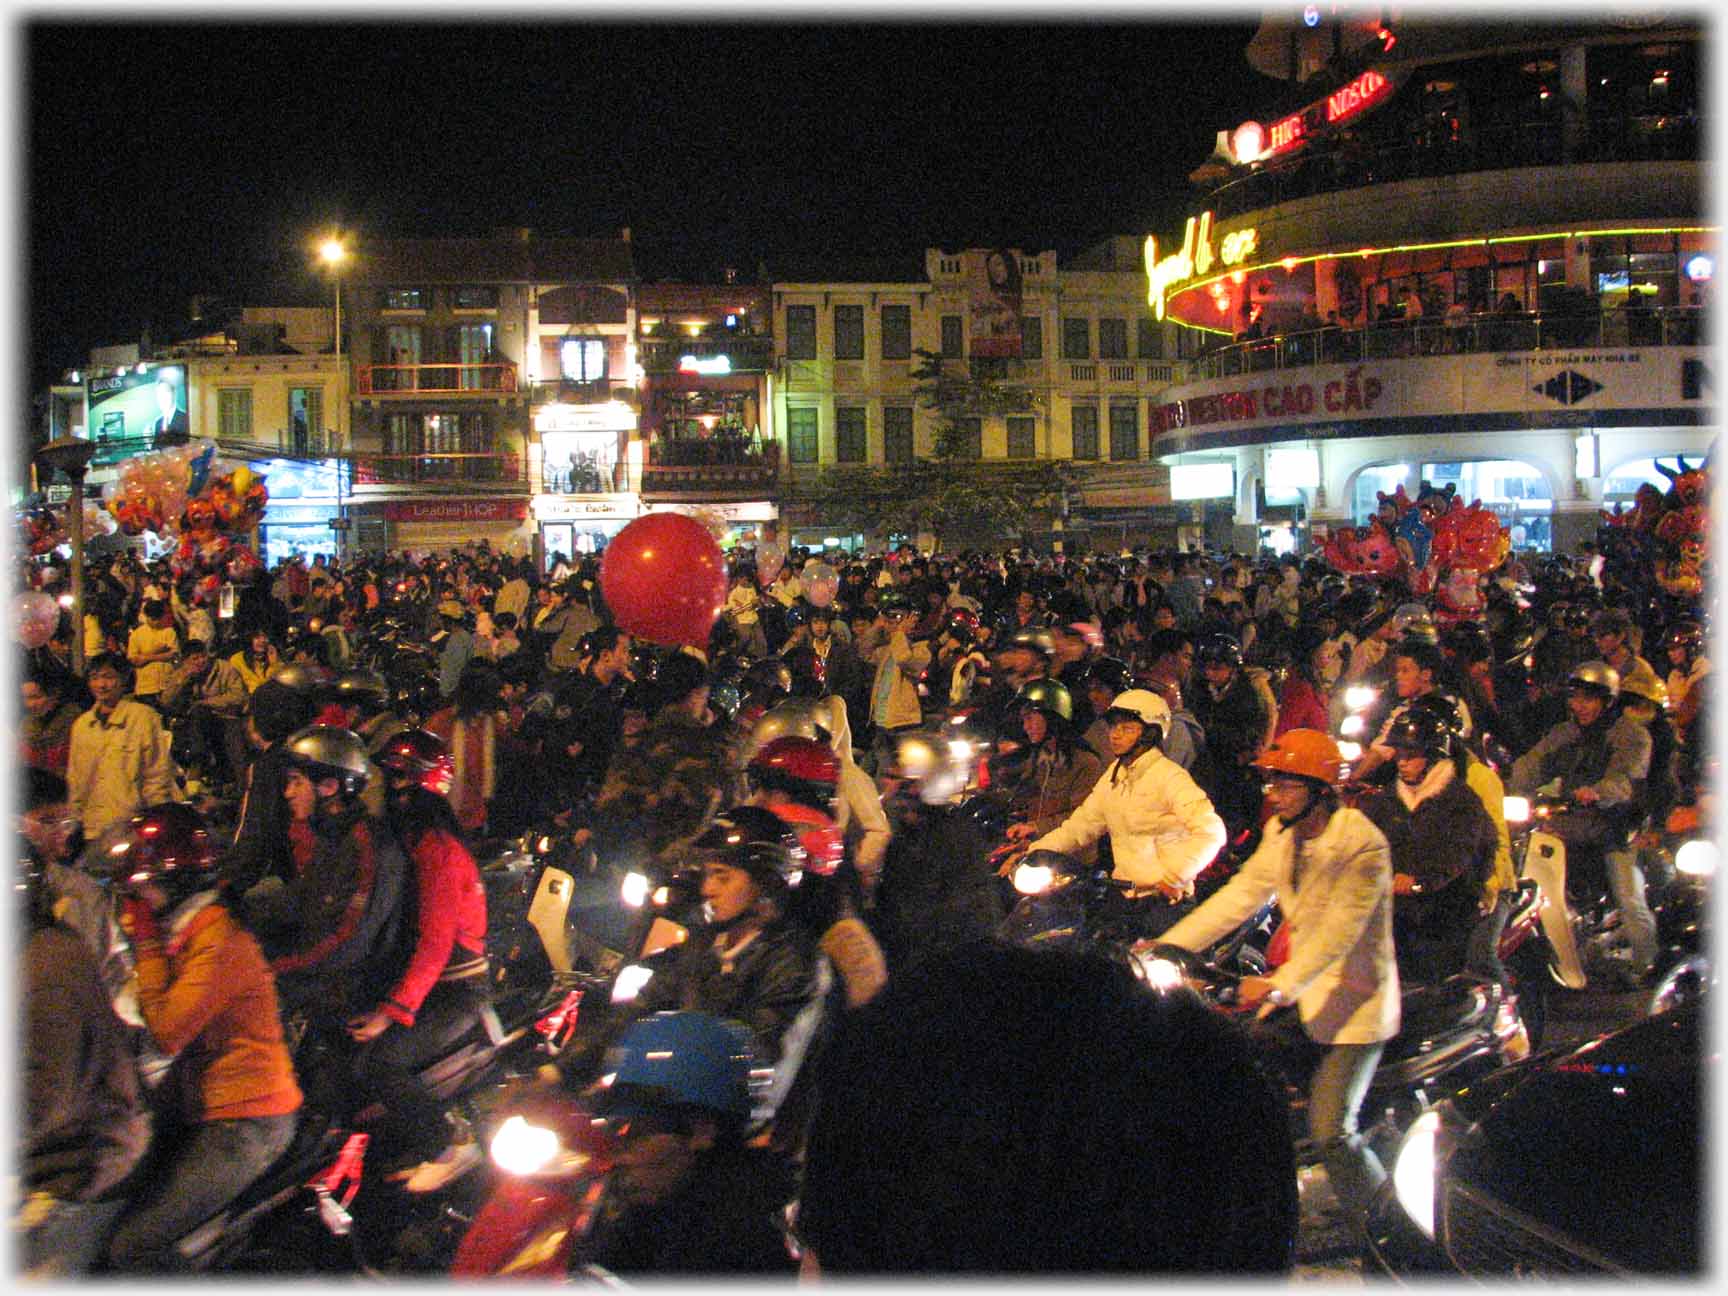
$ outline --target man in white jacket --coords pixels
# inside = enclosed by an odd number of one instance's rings
[[[1361,811],[1339,805],[1334,787],[1342,764],[1336,743],[1319,730],[1293,729],[1280,736],[1254,764],[1268,774],[1268,793],[1274,809],[1257,850],[1225,886],[1163,935],[1163,942],[1192,950],[1203,950],[1234,929],[1276,893],[1291,934],[1289,958],[1270,975],[1243,977],[1237,999],[1241,1006],[1297,1004],[1304,1032],[1326,1050],[1308,1085],[1309,1135],[1323,1154],[1330,1184],[1359,1227],[1386,1172],[1357,1131],[1357,1114],[1384,1047],[1400,1026],[1400,992],[1392,930],[1392,872],[1389,843]]]
[[[1130,883],[1129,899],[1158,895],[1173,906],[1191,896],[1194,881],[1226,842],[1225,826],[1206,795],[1184,769],[1164,756],[1159,746],[1170,723],[1170,707],[1149,690],[1129,689],[1116,697],[1104,715],[1112,760],[1078,808],[1058,827],[1030,844],[1029,851],[1048,850],[1069,854],[1109,834],[1115,876]],[[1036,831],[1030,824],[1018,824],[1009,829],[1010,839],[1024,839]],[[1148,930],[1158,929],[1158,917],[1149,917]]]

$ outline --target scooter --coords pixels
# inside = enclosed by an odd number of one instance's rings
[[[1556,816],[1565,814],[1570,804],[1562,798],[1506,797],[1503,812],[1512,840],[1519,877],[1535,880],[1547,902],[1539,909],[1539,922],[1552,956],[1551,971],[1553,979],[1566,989],[1581,990],[1589,983],[1585,963],[1588,949],[1605,944],[1612,904],[1604,885],[1585,887],[1577,875],[1568,876],[1566,843],[1548,828]]]
[[[1671,1011],[1703,995],[1715,982],[1715,967],[1707,941],[1710,892],[1718,862],[1719,849],[1708,836],[1701,834],[1696,806],[1682,806],[1671,813],[1666,824],[1663,851],[1671,864],[1672,876],[1653,897],[1659,947],[1648,1011],[1653,1014]]]

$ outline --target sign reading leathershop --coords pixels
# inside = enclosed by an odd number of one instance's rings
[[[427,501],[385,501],[378,506],[378,515],[387,521],[412,523],[521,521],[528,516],[528,500],[518,499],[462,499]]]

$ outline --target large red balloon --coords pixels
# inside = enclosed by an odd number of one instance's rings
[[[600,588],[619,626],[636,636],[659,644],[704,647],[724,604],[729,590],[725,557],[709,531],[696,519],[678,513],[651,513],[629,523],[605,548],[600,569]]]

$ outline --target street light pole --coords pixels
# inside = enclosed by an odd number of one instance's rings
[[[346,385],[343,380],[341,341],[341,267],[350,254],[339,238],[333,237],[324,241],[319,248],[320,257],[331,270],[334,288],[333,332],[333,348],[338,380],[338,397],[345,399]],[[343,448],[339,447],[334,458],[337,475],[337,504],[339,525],[336,529],[335,546],[339,562],[346,556],[347,522],[342,482]],[[340,432],[340,415],[338,410],[337,421]]]

